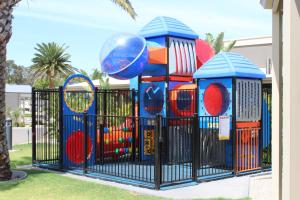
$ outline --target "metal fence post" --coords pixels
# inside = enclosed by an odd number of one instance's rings
[[[155,189],[158,190],[160,189],[161,181],[161,144],[162,128],[162,117],[161,115],[157,115],[156,118],[156,127],[155,131],[154,140],[155,156],[154,156],[155,158],[154,175]]]
[[[84,171],[83,169],[84,173],[87,173],[88,161],[87,156],[88,158],[88,116],[86,112],[85,111],[83,116],[84,120]]]
[[[260,84],[261,82],[261,88],[260,92],[261,98],[261,105],[260,120],[261,124],[260,122],[260,129],[258,130],[259,138],[258,137],[259,141],[259,167],[263,167],[263,139],[264,141],[263,134],[263,124],[264,126],[262,118],[263,114],[262,116],[263,110],[263,94],[262,89],[263,91],[263,86],[262,86],[263,84],[261,79]]]
[[[105,90],[107,89],[103,90],[103,99],[102,103],[103,115],[103,123],[105,127],[106,125],[107,110],[107,90]],[[110,106],[112,106],[111,104]]]
[[[192,166],[192,177],[194,181],[197,181],[197,173],[199,161],[198,162],[199,156],[199,128],[198,113],[195,113],[194,116],[193,123],[194,121],[193,132],[193,149]]]
[[[98,136],[97,132],[98,128],[98,119],[99,115],[98,110],[99,112],[98,105],[98,87],[95,87],[94,99],[95,103],[95,110],[93,122],[94,124],[93,123],[94,131],[93,129],[94,133],[94,145],[93,143],[94,148],[93,149],[95,157],[95,161],[96,163],[98,159],[98,155],[99,156],[97,151],[98,149],[98,145],[97,140],[98,142]]]
[[[63,133],[64,135],[63,126],[63,116],[64,118],[63,111],[63,100],[64,102],[63,95],[63,88],[61,85],[59,88],[59,161],[60,169],[63,169],[64,164],[63,163],[63,155],[64,151],[63,142]]]
[[[236,174],[237,170],[236,162],[237,158],[237,154],[236,150],[237,146],[236,141],[236,133],[237,135],[236,126],[236,78],[233,78],[232,83],[232,92],[233,90],[232,99],[232,144],[232,163],[233,173]]]
[[[136,105],[135,101],[136,95],[135,89],[132,89],[132,104],[131,102],[132,106],[132,161],[135,161],[136,159],[136,126],[135,109],[135,103]]]
[[[36,91],[34,87],[32,87],[32,92],[31,96],[32,104],[32,163],[34,164],[36,161]]]
[[[104,164],[104,124],[100,124],[100,160],[101,164]]]
[[[137,92],[138,91],[136,95],[137,95],[137,114],[138,124],[136,124],[138,129],[137,133],[138,147],[138,155],[137,160],[139,160],[140,162],[142,155],[142,147],[141,142],[142,144],[141,138],[142,132],[141,134],[142,130],[141,127],[142,125],[140,124],[144,123],[144,120],[140,117],[141,115],[141,111],[140,107],[141,103],[140,100],[141,102],[141,93],[140,91],[142,83],[141,78],[141,76],[138,76],[138,88]]]
[[[170,100],[169,96],[170,96],[169,94],[170,90],[169,92],[169,87],[167,86],[165,90],[166,96],[166,104],[165,102],[166,115],[167,117],[165,119],[166,134],[165,135],[165,148],[166,146],[165,156],[166,158],[170,158],[170,154],[171,156],[173,152],[169,152],[170,150],[170,148],[169,147],[174,144],[170,144],[170,139],[171,141],[174,139],[169,138],[171,133],[172,133],[172,129],[171,131],[169,125],[169,119],[171,122],[170,117],[170,108],[169,104],[171,103]]]
[[[5,130],[6,138],[8,149],[8,150],[12,150],[12,138],[13,140],[12,135],[12,120],[10,119],[6,119],[5,124]]]

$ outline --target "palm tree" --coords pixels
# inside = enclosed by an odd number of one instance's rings
[[[4,127],[5,127],[5,90],[6,64],[6,47],[12,33],[12,16],[13,6],[18,2],[11,0],[1,0],[0,3],[0,180],[6,180],[10,179],[12,173],[10,169],[10,163]]]
[[[24,121],[23,118],[24,118],[23,111],[21,108],[19,108],[15,109],[15,110],[11,112],[11,114],[13,125],[17,127],[20,126],[21,120],[22,118],[22,122]]]
[[[109,87],[109,79],[108,77],[104,77],[104,75],[100,70],[96,69],[95,68],[91,76],[92,81],[93,80],[99,80],[100,88],[103,89],[108,89]]]
[[[10,169],[10,163],[8,150],[6,142],[6,138],[4,130],[5,120],[5,91],[6,57],[6,48],[12,34],[12,24],[13,14],[12,16],[14,6],[22,0],[1,0],[0,3],[0,180],[6,180],[10,179],[12,173]],[[137,16],[129,0],[110,0],[118,5],[128,13],[133,19]]]
[[[224,32],[222,32],[218,34],[216,38],[210,33],[206,33],[206,36],[205,41],[215,50],[215,54],[219,53],[220,51],[224,51],[226,52],[231,50],[234,46],[236,42],[236,40],[232,41],[226,46],[224,44]]]
[[[35,56],[32,60],[33,64],[31,67],[32,74],[35,80],[42,79],[48,79],[49,81],[49,85],[50,89],[55,87],[54,83],[55,79],[63,77],[67,77],[72,74],[75,73],[76,69],[69,64],[70,62],[70,56],[69,54],[65,52],[67,48],[64,47],[64,45],[61,46],[53,42],[51,43],[47,43],[37,44],[37,47],[34,49],[38,52],[33,55]]]
[[[84,75],[88,77],[89,77],[88,73],[84,70],[83,69],[79,69],[79,73]]]

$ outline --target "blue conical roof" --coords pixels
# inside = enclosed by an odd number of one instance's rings
[[[197,34],[190,28],[181,22],[176,19],[169,17],[160,16],[155,18],[147,24],[140,30],[139,35],[140,35],[146,38],[152,37],[163,36],[172,36],[191,39],[195,39],[198,38],[198,34]]]
[[[194,73],[193,77],[196,78],[209,78],[232,77],[236,77],[253,78],[262,79],[266,77],[264,73],[259,69],[259,67],[250,62],[248,59],[237,53],[227,52],[221,52],[216,55],[209,60],[199,69]]]

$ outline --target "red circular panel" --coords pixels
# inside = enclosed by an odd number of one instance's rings
[[[197,64],[197,68],[199,68],[205,63],[212,57],[216,54],[215,53],[211,46],[205,41],[200,39],[197,39],[196,42],[196,50]]]
[[[84,133],[81,131],[80,130],[73,132],[68,138],[66,144],[66,152],[69,160],[74,163],[79,164],[83,163],[84,161]],[[92,142],[90,136],[88,136],[88,158],[90,157],[92,149]]]
[[[228,110],[229,102],[229,95],[227,89],[222,85],[218,83],[211,83],[206,89],[204,93],[204,105],[207,111],[210,115],[215,116],[221,115],[226,112],[227,108]]]

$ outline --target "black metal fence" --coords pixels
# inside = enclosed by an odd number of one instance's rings
[[[218,136],[218,117],[199,117],[199,116],[175,118],[164,118],[160,115],[154,118],[111,116],[79,114],[77,115],[64,115],[64,125],[66,128],[71,127],[75,130],[79,129],[82,123],[81,120],[74,121],[70,118],[82,118],[85,124],[91,121],[97,121],[97,130],[90,132],[91,130],[85,125],[82,131],[84,133],[76,138],[72,145],[67,144],[63,152],[63,157],[62,164],[64,169],[79,171],[90,174],[98,174],[116,177],[129,179],[140,185],[151,187],[159,188],[163,186],[195,180],[208,180],[224,176],[231,176],[233,172],[232,162],[232,158],[227,158],[228,152],[233,150],[227,146],[231,144],[231,140],[225,141],[219,141]],[[132,127],[133,121],[138,125],[140,130],[146,130],[152,134],[148,142],[151,150],[137,148],[140,144],[137,142],[141,135],[135,135]],[[200,125],[204,122],[215,123],[215,126],[204,128]],[[143,153],[147,153],[148,158],[141,158],[138,152]],[[107,130],[107,123],[111,128]],[[75,159],[80,160],[74,164]],[[105,120],[106,125],[102,124]]]
[[[57,89],[53,89],[34,90],[33,88],[32,95],[32,131],[34,134],[32,135],[33,147],[32,155],[33,163],[37,163],[41,165],[47,165],[47,167],[53,167],[55,168],[59,166],[60,151],[60,144],[61,142],[60,137],[59,116],[60,100],[59,93]]]
[[[138,91],[132,90],[125,90],[127,89],[119,90],[102,90],[96,89],[97,107],[97,113],[98,115],[109,116],[135,116],[136,111],[137,107],[136,101],[138,93]]]
[[[229,140],[223,140],[219,139],[219,117],[199,117],[198,119],[199,127],[196,139],[198,148],[195,153],[199,155],[197,159],[198,169],[197,174],[200,179],[214,179],[220,176],[231,175],[233,171],[233,135],[231,134]]]
[[[137,100],[138,94],[135,90],[96,90],[97,105],[97,113],[91,114],[62,115],[62,89],[59,90],[33,90],[32,94],[33,104],[32,126],[33,132],[33,164],[44,167],[60,169],[116,181],[124,182],[159,189],[160,187],[190,181],[205,181],[234,175],[237,171],[237,157],[246,155],[250,144],[244,144],[237,148],[236,135],[236,130],[231,130],[230,139],[220,141],[219,134],[219,118],[194,115],[190,114],[196,107],[184,108],[184,116],[163,117],[159,114],[154,118],[139,117],[137,110],[138,104]],[[68,139],[63,130],[71,130],[76,134]],[[185,93],[180,100],[186,103]],[[257,158],[264,162],[265,156]],[[264,141],[271,140],[264,137]]]
[[[193,146],[192,142],[194,131],[194,120],[193,116],[191,117],[171,117],[165,118],[159,117],[157,119],[161,125],[158,133],[159,137],[160,147],[159,152],[161,168],[161,184],[168,184],[190,180],[192,180],[192,166]]]
[[[272,149],[272,100],[272,90],[271,85],[265,85],[263,88],[263,95],[262,122],[262,126],[263,140],[262,145],[263,151],[263,155],[262,163],[263,167],[267,168],[271,167],[272,153],[271,149]]]

